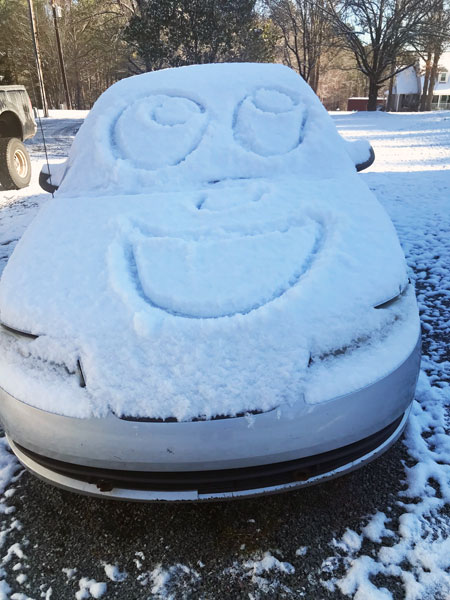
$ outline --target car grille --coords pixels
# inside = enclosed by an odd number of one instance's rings
[[[201,415],[192,418],[189,422],[210,421],[221,420],[238,418],[249,417],[271,412],[275,410],[279,407],[275,407],[268,410],[269,411],[257,410],[250,410],[232,415],[221,414],[208,417]],[[164,419],[152,417],[138,417],[123,415],[119,416],[118,414],[114,413],[116,417],[122,420],[127,421],[145,423],[170,423],[181,422],[175,417],[168,417]]]

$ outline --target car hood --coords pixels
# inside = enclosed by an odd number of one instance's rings
[[[415,301],[381,311],[373,308],[398,295],[407,285],[405,260],[391,221],[359,176],[347,174],[321,181],[301,177],[231,179],[209,182],[189,190],[113,196],[55,197],[42,209],[17,246],[0,281],[0,320],[7,325],[40,336],[20,350],[20,360],[2,340],[1,385],[33,406],[72,416],[102,415],[111,410],[120,416],[189,419],[265,411],[308,397],[311,361],[338,356],[344,349],[386,347],[386,352],[360,370],[351,365],[352,377],[338,377],[326,393],[341,393],[346,386],[360,387],[402,360],[418,336]],[[33,369],[31,384],[26,378],[30,364],[66,365],[69,373],[79,357],[88,386],[83,389],[61,382],[51,386],[56,370]],[[402,322],[405,330],[388,349],[385,334]]]

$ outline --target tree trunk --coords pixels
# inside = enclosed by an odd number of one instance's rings
[[[420,105],[419,110],[422,111],[426,110],[426,102],[428,91],[430,80],[431,62],[432,54],[430,50],[427,55],[425,67],[424,80],[421,98],[420,99]]]
[[[394,75],[396,66],[395,62],[394,62],[391,67],[390,77],[389,88],[388,100],[386,109],[389,113],[393,108],[392,103],[393,105],[393,95]]]
[[[316,94],[318,94],[319,83],[320,73],[320,56],[319,56],[316,61],[314,68],[314,88],[313,88]]]
[[[426,98],[425,111],[431,111],[431,107],[435,84],[438,72],[438,68],[439,60],[441,56],[441,50],[435,50],[434,54],[433,63],[431,68],[430,75],[428,90]]]
[[[379,85],[377,85],[377,81],[375,79],[371,78],[370,80],[369,78],[369,88],[368,101],[367,110],[370,111],[376,111],[377,105],[377,99],[378,95]]]
[[[316,80],[317,72],[315,65],[309,72],[308,83],[313,90],[313,91],[317,93],[317,84]]]

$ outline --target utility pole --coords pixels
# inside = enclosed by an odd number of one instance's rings
[[[36,23],[32,0],[28,0],[31,28],[35,52],[36,62],[39,84],[41,95],[44,117],[49,117],[48,107],[44,84],[43,77],[39,48]]]
[[[65,93],[67,109],[71,110],[72,108],[68,85],[64,63],[62,49],[57,21],[58,16],[57,13],[57,8],[61,9],[57,6],[55,0],[51,0],[51,5],[54,23],[59,59],[61,71]]]

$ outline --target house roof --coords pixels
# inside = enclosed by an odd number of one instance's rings
[[[409,67],[396,75],[393,90],[393,94],[416,94],[420,93],[423,86],[424,76],[420,76],[420,88],[419,85],[419,80],[414,67]],[[442,82],[436,81],[434,89],[434,94],[438,95],[445,94],[450,94],[450,79],[446,82]],[[443,53],[439,62],[439,66],[440,72],[450,72],[450,52]],[[420,60],[420,65],[422,71],[424,68],[424,61]]]

